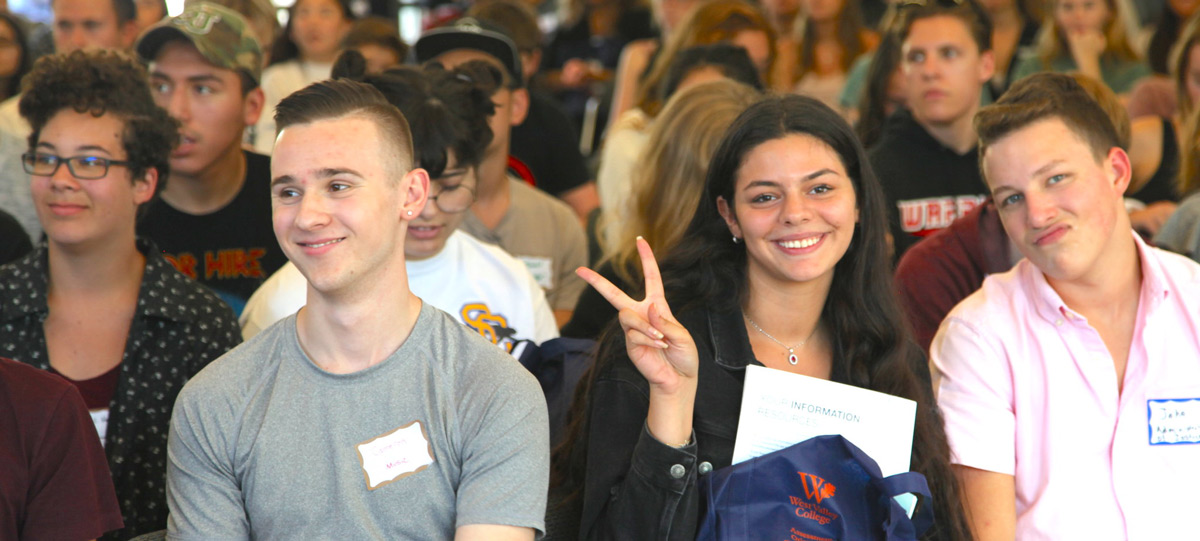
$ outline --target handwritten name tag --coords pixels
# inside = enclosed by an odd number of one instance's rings
[[[1149,445],[1195,444],[1200,442],[1200,397],[1190,399],[1147,399],[1148,415]]]
[[[368,489],[374,490],[392,482],[424,470],[434,462],[432,448],[423,425],[420,421],[414,421],[407,425],[361,443],[356,446]]]

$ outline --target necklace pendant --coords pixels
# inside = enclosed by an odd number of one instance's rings
[[[792,366],[797,365],[798,361],[798,358],[794,352],[793,348],[789,348],[788,350],[789,354],[788,357],[788,361]]]

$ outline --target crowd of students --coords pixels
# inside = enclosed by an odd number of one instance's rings
[[[1124,0],[916,0],[882,4],[865,0],[690,0],[569,2],[555,28],[521,0],[478,0],[406,44],[387,18],[359,18],[344,0],[296,0],[281,28],[270,0],[189,0],[175,17],[161,1],[53,0],[52,53],[39,54],[37,26],[0,11],[0,337],[0,539],[172,538],[693,539],[708,508],[700,489],[707,475],[732,465],[747,366],[763,366],[910,399],[917,404],[910,468],[927,479],[935,520],[925,539],[1186,538],[1200,454],[1200,21],[1193,2],[1164,1],[1157,26],[1146,28]],[[574,401],[548,404],[538,349],[575,339],[583,376],[557,380]]]

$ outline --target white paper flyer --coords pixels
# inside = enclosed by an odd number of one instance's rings
[[[747,368],[733,459],[734,464],[790,446],[816,436],[840,434],[876,461],[885,477],[909,470],[916,410],[915,401],[829,381],[754,365]]]

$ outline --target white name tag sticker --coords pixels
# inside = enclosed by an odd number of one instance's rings
[[[95,428],[100,440],[102,447],[105,445],[106,435],[110,411],[107,407],[102,409],[88,410],[93,421]]]
[[[1200,397],[1190,399],[1147,399],[1149,440],[1149,445],[1200,444]]]
[[[550,258],[527,256],[519,256],[518,258],[525,264],[527,268],[534,277],[536,282],[544,289],[552,289],[554,286],[553,263]]]
[[[434,463],[433,450],[423,425],[419,420],[359,444],[356,447],[368,489],[374,490],[392,482],[424,470]]]

